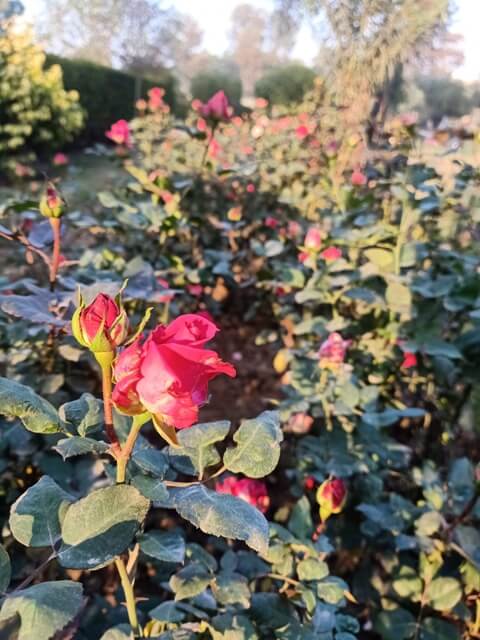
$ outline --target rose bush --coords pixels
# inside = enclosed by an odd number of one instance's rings
[[[376,155],[367,152],[359,132],[343,134],[317,86],[294,114],[260,103],[250,114],[211,123],[194,110],[183,124],[173,120],[158,91],[140,106],[120,153],[106,151],[117,163],[118,185],[100,193],[98,209],[62,213],[62,252],[51,292],[41,287],[45,279],[36,262],[53,263],[52,236],[30,201],[10,191],[3,206],[5,243],[23,248],[10,256],[18,270],[25,255],[33,270],[2,283],[0,332],[5,378],[0,385],[5,422],[1,442],[4,495],[3,544],[14,560],[10,588],[6,556],[2,576],[6,596],[0,614],[0,625],[19,625],[26,638],[31,632],[27,601],[43,625],[35,627],[35,638],[49,637],[61,629],[82,639],[122,640],[130,635],[158,638],[376,640],[456,640],[478,636],[478,400],[479,382],[476,364],[479,346],[478,168],[446,158],[427,159],[404,145]],[[68,331],[73,313],[80,319],[80,348]],[[250,417],[233,430],[224,416],[240,412]],[[78,285],[86,302],[74,310]],[[209,414],[207,385],[218,411]],[[107,351],[91,348],[98,335]],[[45,601],[60,603],[46,612]],[[261,401],[250,411],[252,395]]]

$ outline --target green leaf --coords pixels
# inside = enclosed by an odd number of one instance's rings
[[[212,584],[213,594],[219,603],[225,606],[228,605],[238,604],[245,608],[249,608],[250,596],[250,592],[247,579],[243,576],[237,573],[219,573]]]
[[[146,516],[150,503],[135,487],[128,485],[116,485],[94,491],[68,508],[61,527],[63,543],[59,553],[59,561],[65,568],[94,568],[104,565],[126,549]]]
[[[438,611],[451,611],[460,600],[462,595],[462,590],[460,582],[454,578],[450,577],[440,577],[433,580],[430,584],[427,591],[427,595],[429,603],[432,607]]]
[[[438,531],[441,526],[442,522],[442,518],[440,514],[436,511],[428,511],[420,516],[415,522],[416,534],[422,536],[431,536]]]
[[[364,250],[364,254],[369,261],[373,263],[384,271],[392,269],[394,260],[392,251],[387,250],[378,248]]]
[[[398,577],[395,578],[393,582],[393,588],[400,597],[416,601],[420,597],[423,585],[423,583],[421,579],[413,568],[403,565],[400,569]]]
[[[83,604],[82,587],[80,583],[64,580],[65,581],[48,582],[42,583],[14,593],[6,598],[0,611],[0,623],[18,613],[21,620],[21,627],[17,640],[50,640],[57,633],[66,627],[80,611]]]
[[[297,572],[298,576],[301,581],[320,580],[329,575],[328,565],[323,561],[316,558],[307,558],[299,562],[297,566]]]
[[[103,425],[103,411],[102,402],[89,393],[84,393],[81,397],[76,400],[64,404],[60,407],[59,412],[60,417],[66,422],[72,424],[80,435],[84,436],[96,430]]]
[[[106,631],[102,636],[100,640],[131,640],[132,636],[131,631],[131,627],[126,624],[122,624],[124,625],[119,625],[113,628]]]
[[[329,604],[338,604],[344,597],[344,593],[347,589],[347,585],[340,579],[333,576],[323,580],[323,581],[317,583],[317,596],[322,600]]]
[[[7,552],[4,547],[0,544],[0,593],[5,592],[9,585],[11,577],[11,565],[10,558]]]
[[[103,441],[99,441],[86,437],[75,436],[59,440],[53,448],[56,451],[62,456],[63,460],[73,457],[81,455],[93,453],[98,454],[105,454],[109,449],[109,445]]]
[[[182,622],[186,615],[177,602],[173,601],[168,601],[162,603],[150,611],[149,612],[150,617],[161,622],[176,623]]]
[[[458,629],[452,624],[436,618],[426,618],[422,623],[420,631],[420,640],[460,640],[461,635]]]
[[[176,451],[179,455],[185,455],[189,457],[196,470],[201,474],[203,474],[204,469],[220,462],[220,456],[214,445],[217,442],[223,441],[228,434],[230,427],[230,421],[216,421],[218,422],[204,423],[195,425],[190,428],[179,431],[178,438],[181,448]]]
[[[280,443],[283,439],[283,434],[280,425],[278,412],[272,411],[264,411],[257,418],[243,421],[233,437],[237,445],[226,450],[223,461],[227,469],[235,473],[242,473],[252,478],[264,477],[273,471],[278,463],[280,455]]]
[[[136,448],[133,453],[132,458],[133,462],[144,472],[162,480],[168,468],[168,460],[164,453],[150,446],[146,446],[141,448]]]
[[[5,378],[0,378],[0,413],[7,416],[19,418],[27,429],[32,432],[45,434],[62,432],[65,431],[65,426],[61,420],[55,408],[48,402],[32,391],[29,387]]]
[[[11,507],[9,523],[13,536],[20,542],[26,546],[37,547],[54,547],[61,536],[61,523],[67,509],[75,499],[62,489],[48,476],[43,476],[39,481],[20,496]]]
[[[416,624],[415,618],[409,611],[399,608],[391,611],[382,611],[377,617],[374,624],[375,631],[381,636],[382,640],[405,640],[412,637],[415,632]]]
[[[170,578],[169,584],[175,594],[175,600],[180,600],[193,597],[203,592],[207,587],[211,581],[212,577],[204,567],[197,563],[191,563]]]
[[[400,314],[409,316],[411,311],[412,299],[411,293],[408,287],[398,282],[390,282],[387,287],[385,294],[386,300],[391,310]]]
[[[165,485],[161,480],[141,474],[136,474],[131,479],[131,484],[139,490],[142,495],[153,502],[168,502],[168,491]]]
[[[227,538],[244,540],[247,545],[261,553],[267,550],[268,544],[268,523],[263,514],[243,500],[226,494],[221,494],[207,489],[202,485],[195,485],[186,488],[174,489],[170,492],[173,506],[181,516],[206,533]]]
[[[428,355],[435,356],[441,356],[453,359],[460,359],[463,357],[461,352],[452,344],[442,340],[433,338],[423,343],[422,348]]]
[[[143,553],[160,561],[174,563],[181,563],[184,561],[186,548],[184,538],[179,531],[153,531],[145,534],[139,539],[140,547]]]

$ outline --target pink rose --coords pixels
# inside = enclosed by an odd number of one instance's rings
[[[310,227],[308,230],[304,240],[304,244],[305,248],[313,251],[317,251],[320,249],[323,239],[323,234],[321,230],[317,227]]]
[[[289,221],[287,228],[287,234],[290,239],[294,239],[298,237],[301,233],[302,232],[302,228],[300,224],[298,222],[294,221]]]
[[[347,489],[343,480],[334,478],[330,478],[321,484],[317,491],[316,498],[320,508],[320,515],[322,522],[326,521],[330,515],[340,513],[342,510],[347,498]]]
[[[352,174],[351,179],[351,184],[354,186],[363,186],[367,184],[367,179],[366,175],[359,170],[355,170]]]
[[[352,341],[348,340],[344,340],[340,334],[336,332],[332,332],[328,337],[321,345],[318,354],[320,360],[318,365],[322,368],[338,368],[338,366],[344,362],[346,351]]]
[[[216,491],[220,493],[229,494],[242,499],[258,509],[263,513],[267,511],[270,504],[270,500],[266,486],[264,482],[257,480],[246,478],[239,479],[234,476],[230,476],[221,481],[216,483]]]
[[[203,286],[200,284],[187,284],[186,289],[190,295],[197,297],[201,296],[203,292]]]
[[[331,246],[326,249],[320,253],[320,257],[324,259],[326,261],[334,261],[342,257],[342,253],[341,250],[334,246]]]
[[[127,336],[129,325],[126,313],[110,296],[100,293],[87,307],[81,301],[72,319],[72,333],[80,344],[89,348],[93,351],[113,351],[124,342]]]
[[[165,94],[165,89],[158,87],[154,87],[148,91],[149,100],[148,104],[151,110],[153,111],[157,109],[163,105],[163,97]]]
[[[56,166],[62,166],[68,164],[68,158],[65,154],[61,152],[57,152],[54,156],[53,159],[53,164]]]
[[[246,188],[246,191],[249,193],[254,193],[256,190],[255,185],[253,183],[249,183]]]
[[[204,118],[215,121],[229,121],[232,115],[232,108],[224,91],[218,91],[206,103],[199,106],[199,112]]]
[[[127,121],[122,119],[111,125],[111,128],[107,131],[105,135],[110,139],[117,144],[121,145],[125,145],[127,147],[132,147],[131,135],[129,125]]]
[[[139,337],[131,345],[121,352],[114,366],[114,378],[116,382],[112,397],[114,404],[121,412],[132,415],[148,412],[159,422],[180,429],[189,427],[197,421],[199,406],[205,403],[208,397],[208,381],[223,373],[234,378],[237,373],[232,365],[221,360],[215,351],[205,349],[204,345],[214,337],[218,330],[214,323],[199,315],[193,314],[185,314],[177,318],[167,326],[160,325],[145,337]]]

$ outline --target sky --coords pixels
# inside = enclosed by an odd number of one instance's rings
[[[228,43],[228,34],[230,26],[230,16],[235,7],[245,1],[252,5],[271,10],[273,6],[273,0],[171,0],[170,4],[174,6],[180,11],[190,15],[198,22],[204,33],[204,47],[213,54],[220,55],[224,53]],[[480,0],[456,0],[458,9],[454,17],[452,31],[463,35],[464,64],[455,72],[455,76],[466,81],[480,80],[480,39],[479,35],[480,15]],[[311,62],[317,51],[316,43],[308,27],[304,26],[299,33],[293,55],[307,64]],[[28,18],[34,19],[35,13],[39,5],[39,0],[23,0]]]

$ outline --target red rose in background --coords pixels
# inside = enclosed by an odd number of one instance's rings
[[[320,508],[320,517],[323,522],[327,520],[330,515],[340,513],[342,510],[347,498],[347,489],[345,484],[342,479],[331,478],[321,484],[317,491],[316,498]]]
[[[336,247],[333,246],[326,249],[320,253],[320,257],[327,261],[334,261],[342,257],[342,253],[341,250]]]
[[[295,129],[295,133],[296,137],[300,140],[302,140],[308,136],[309,134],[309,129],[304,125],[300,125]]]
[[[127,121],[122,119],[111,125],[111,126],[105,135],[110,139],[117,144],[125,145],[127,147],[132,147],[131,135],[129,125]]]
[[[367,184],[367,178],[365,174],[358,170],[356,170],[352,173],[351,180],[351,184],[355,186],[363,186]]]
[[[417,366],[418,362],[417,357],[415,353],[406,351],[405,353],[404,351],[404,359],[401,365],[402,370],[403,369],[407,369],[412,368]]]
[[[267,216],[264,221],[265,225],[266,226],[272,229],[276,229],[279,225],[280,224],[278,219],[272,216]]]
[[[234,476],[230,476],[221,481],[216,483],[216,491],[220,493],[229,494],[242,499],[258,509],[263,513],[267,511],[270,504],[270,500],[266,486],[264,482],[257,480],[246,478],[239,479]]]
[[[180,429],[189,427],[197,421],[199,407],[206,402],[208,395],[208,382],[222,373],[235,378],[236,372],[232,365],[221,360],[215,351],[205,349],[204,345],[214,337],[218,330],[214,323],[199,315],[193,314],[184,314],[166,326],[160,325],[145,338],[141,336],[121,353],[114,366],[114,378],[116,382],[112,397],[114,404],[121,412],[131,415],[147,412],[151,413],[157,426],[163,424]]]
[[[129,325],[126,313],[110,296],[100,293],[87,307],[81,301],[72,319],[72,331],[74,336],[80,344],[89,348],[93,351],[113,351],[124,342],[127,336]]]
[[[68,159],[67,155],[61,152],[58,152],[54,155],[53,160],[53,164],[56,166],[63,166],[67,164],[68,164]]]

